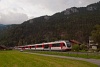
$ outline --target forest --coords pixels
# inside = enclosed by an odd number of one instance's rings
[[[0,27],[0,45],[4,45],[7,46],[12,47],[20,45],[33,44],[38,43],[54,41],[61,40],[76,40],[82,43],[87,44],[89,39],[89,36],[94,36],[93,33],[95,26],[98,25],[99,30],[100,28],[100,2],[92,4],[91,4],[86,7],[72,7],[61,12],[55,13],[54,15],[50,16],[47,15],[39,17],[34,18],[26,21],[21,24],[15,24],[3,26],[1,28],[1,24]],[[100,30],[99,31],[100,33]],[[100,37],[99,38],[100,40]]]

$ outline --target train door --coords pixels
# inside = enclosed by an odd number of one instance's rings
[[[45,44],[44,46],[44,50],[50,50],[50,45],[49,44]]]

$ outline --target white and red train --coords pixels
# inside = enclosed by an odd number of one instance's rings
[[[71,50],[72,46],[70,42],[71,41],[56,41],[54,42],[50,42],[37,44],[27,45],[21,46],[17,46],[16,49],[25,50],[52,50],[50,51],[54,50],[58,51],[56,50],[61,51]]]

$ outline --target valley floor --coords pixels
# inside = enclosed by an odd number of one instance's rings
[[[75,60],[64,58],[60,58],[56,57],[46,56],[35,54],[26,53],[17,51],[11,51],[13,50],[9,51],[0,51],[0,67],[99,67],[95,64],[94,64],[84,61],[79,60]]]

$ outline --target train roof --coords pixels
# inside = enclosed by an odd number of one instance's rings
[[[58,43],[63,42],[69,42],[69,40],[60,40],[58,41],[50,42],[37,44],[33,44],[20,46],[20,47],[29,46],[41,45],[46,44]]]

